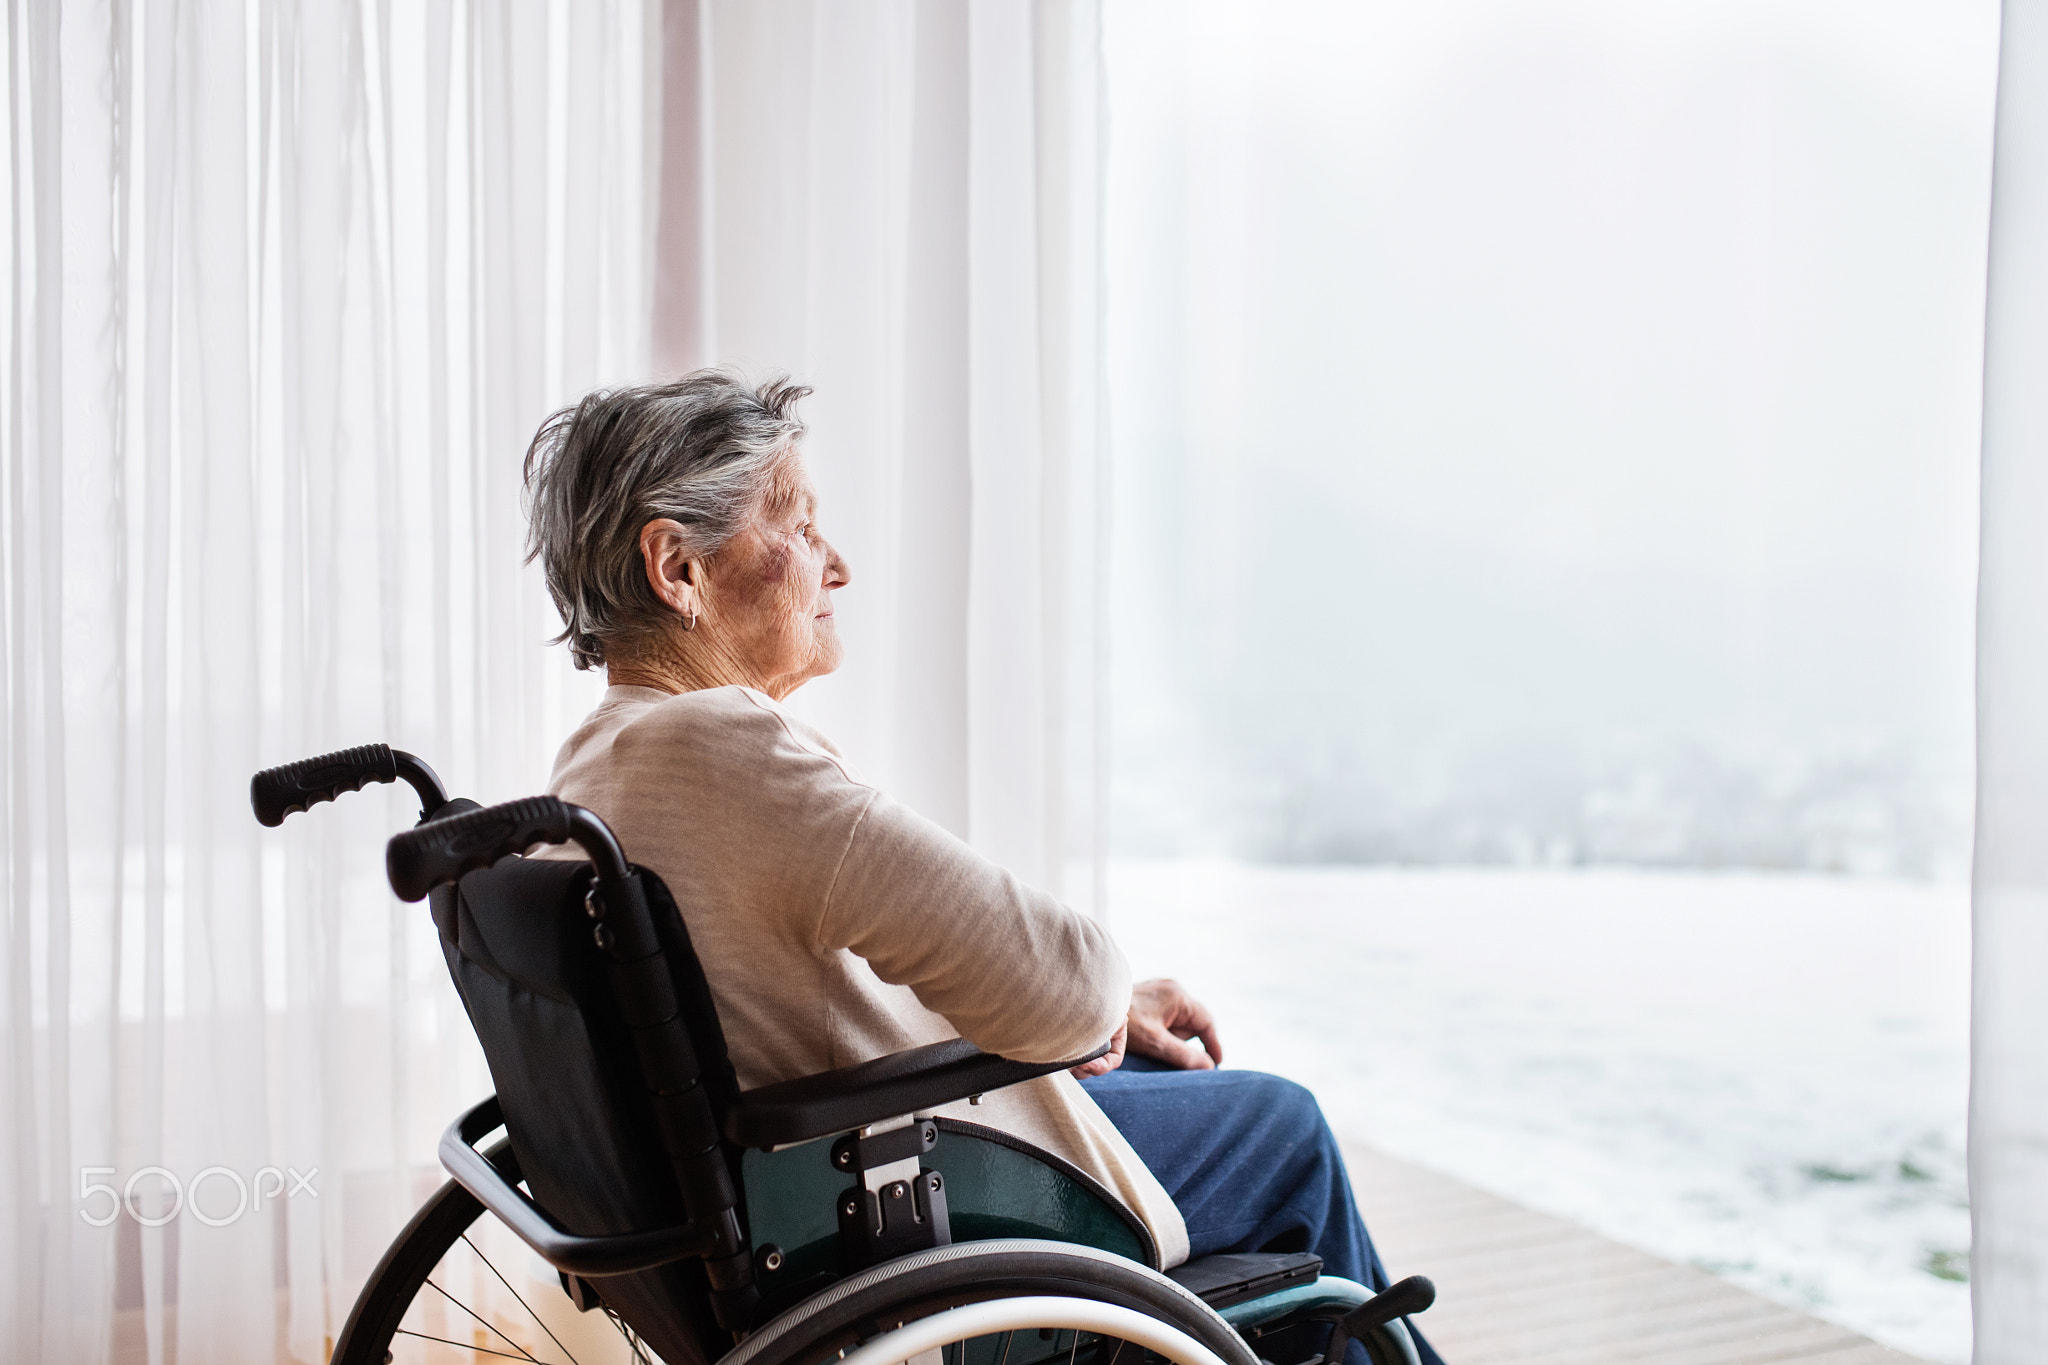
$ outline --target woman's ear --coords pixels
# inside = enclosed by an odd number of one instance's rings
[[[671,519],[656,519],[643,526],[640,536],[640,547],[649,584],[656,596],[679,615],[694,622],[700,607],[699,590],[702,580],[701,564],[689,556],[687,539],[682,525]]]

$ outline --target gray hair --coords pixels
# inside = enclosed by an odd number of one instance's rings
[[[639,541],[641,528],[651,520],[669,518],[684,527],[689,558],[706,558],[725,546],[788,475],[795,445],[806,430],[793,409],[811,390],[780,376],[756,387],[727,371],[705,368],[668,383],[597,391],[551,415],[538,430],[523,463],[529,520],[527,562],[538,559],[566,627],[554,642],[567,641],[578,669],[604,664],[607,646],[657,632],[676,618],[647,582]]]

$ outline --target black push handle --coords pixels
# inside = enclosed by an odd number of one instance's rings
[[[277,827],[289,815],[373,783],[388,783],[403,778],[415,789],[422,803],[422,819],[428,818],[446,804],[446,794],[434,770],[416,756],[380,743],[362,746],[301,760],[258,772],[251,780],[250,799],[258,822],[267,827]]]
[[[1402,1320],[1426,1310],[1435,1302],[1436,1291],[1432,1280],[1418,1274],[1398,1282],[1355,1308],[1334,1324],[1321,1365],[1342,1365],[1350,1340],[1377,1337],[1386,1354],[1412,1365],[1420,1358]],[[1383,1352],[1368,1350],[1375,1360],[1383,1358]]]
[[[427,823],[393,837],[387,845],[387,873],[394,892],[405,902],[421,901],[434,887],[457,880],[467,871],[486,868],[533,845],[578,842],[595,865],[601,883],[618,882],[631,872],[611,831],[594,813],[550,795],[526,798]]]
[[[1355,1309],[1340,1321],[1339,1327],[1356,1337],[1396,1319],[1415,1315],[1425,1311],[1433,1305],[1436,1295],[1434,1284],[1428,1277],[1417,1275],[1399,1281]]]

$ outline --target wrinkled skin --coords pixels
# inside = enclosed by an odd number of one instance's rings
[[[676,615],[674,624],[630,649],[608,650],[608,679],[614,685],[646,686],[674,693],[728,685],[750,686],[780,702],[809,680],[836,671],[845,654],[836,627],[832,594],[850,581],[850,567],[818,527],[816,492],[798,457],[794,455],[780,494],[758,508],[745,527],[713,555],[691,559],[683,526],[669,519],[650,520],[641,530],[639,543],[649,585]],[[1209,1011],[1170,979],[1137,983],[1127,1020],[1103,1057],[1074,1070],[1075,1076],[1101,1075],[1119,1066],[1127,1050],[1184,1069],[1210,1069],[1223,1060],[1220,1040]]]
[[[1212,1014],[1173,980],[1162,978],[1139,982],[1133,989],[1133,998],[1125,1026],[1114,1036],[1109,1053],[1072,1071],[1079,1078],[1103,1074],[1119,1066],[1126,1052],[1149,1057],[1180,1069],[1201,1070],[1219,1066],[1224,1055]]]
[[[831,594],[851,580],[848,564],[817,527],[815,491],[799,463],[793,467],[789,494],[759,507],[744,528],[713,555],[690,559],[683,526],[667,518],[650,521],[641,530],[640,547],[650,587],[676,614],[675,624],[622,657],[608,660],[609,680],[615,685],[641,685],[677,693],[727,685],[744,685],[782,701],[808,680],[834,671],[843,659]]]

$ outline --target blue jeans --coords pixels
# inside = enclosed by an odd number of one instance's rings
[[[1390,1282],[1356,1207],[1340,1150],[1312,1094],[1293,1082],[1264,1073],[1231,1070],[1181,1071],[1141,1057],[1127,1057],[1120,1069],[1081,1083],[1172,1197],[1187,1226],[1191,1257],[1223,1252],[1308,1251],[1322,1256],[1325,1273],[1356,1281],[1378,1291]],[[1415,1342],[1424,1365],[1442,1365],[1438,1356],[1417,1332]],[[1367,1365],[1362,1346],[1352,1343],[1346,1365]]]

